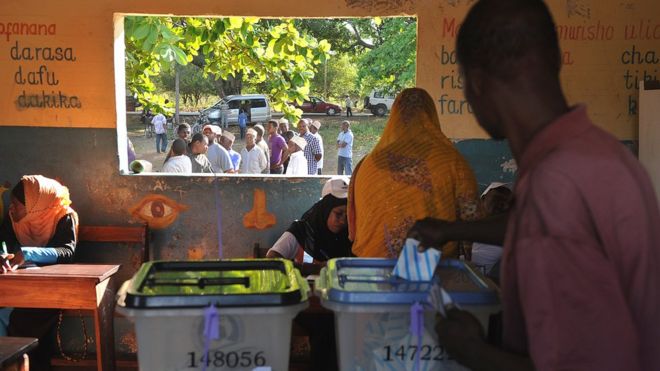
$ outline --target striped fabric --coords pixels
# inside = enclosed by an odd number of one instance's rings
[[[419,241],[408,238],[405,243],[393,272],[393,274],[409,281],[430,281],[434,271],[440,259],[441,255],[440,251],[433,249],[428,249],[422,253],[418,252]]]

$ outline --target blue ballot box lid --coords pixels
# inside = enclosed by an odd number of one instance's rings
[[[322,271],[316,283],[316,289],[320,292],[324,299],[332,302],[350,304],[373,304],[408,305],[415,302],[426,303],[431,287],[435,284],[441,285],[459,305],[481,305],[498,303],[497,293],[464,261],[451,259],[445,259],[440,261],[431,280],[414,282],[405,280],[394,275],[392,271],[396,264],[397,259],[365,258],[336,258],[328,261],[327,265]]]

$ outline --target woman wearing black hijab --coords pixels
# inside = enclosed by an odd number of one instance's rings
[[[353,256],[351,252],[351,242],[348,238],[346,207],[347,203],[348,177],[335,177],[327,181],[323,188],[322,198],[303,214],[299,220],[294,221],[268,252],[266,257],[291,259],[298,263],[315,263],[321,265],[330,258]]]
[[[326,261],[332,258],[353,256],[351,249],[352,243],[348,238],[347,219],[347,200],[349,177],[339,176],[328,180],[323,187],[321,200],[317,202],[298,220],[294,221],[268,252],[266,257],[273,258],[285,258],[294,260],[304,276],[311,274],[317,274]],[[334,317],[332,313],[322,311],[317,313],[309,313],[296,317],[294,321],[296,325],[302,327],[309,336],[310,349],[312,365],[311,369],[322,371],[338,370],[334,325]]]

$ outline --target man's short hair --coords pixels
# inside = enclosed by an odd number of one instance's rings
[[[177,133],[178,133],[187,129],[189,132],[191,128],[189,124],[187,123],[181,123],[177,128]]]
[[[187,144],[185,140],[180,138],[178,138],[173,141],[172,146],[172,151],[174,155],[179,156],[177,155],[182,155],[186,153]]]
[[[519,62],[526,57],[535,58],[534,64],[541,66],[549,72],[559,74],[561,59],[559,44],[554,22],[549,10],[544,2],[540,0],[481,0],[471,8],[461,26],[457,37],[456,50],[459,63],[464,69],[479,68],[490,74],[499,78],[510,78],[518,74]]]
[[[204,142],[204,141],[206,137],[201,133],[197,133],[193,135],[191,139],[191,143],[200,142]]]

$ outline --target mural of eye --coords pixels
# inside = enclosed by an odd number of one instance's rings
[[[155,229],[162,229],[167,227],[173,223],[177,218],[180,212],[187,210],[188,206],[179,203],[165,196],[156,194],[150,194],[142,198],[142,199],[129,209],[129,211],[132,216],[148,223],[149,227]]]

